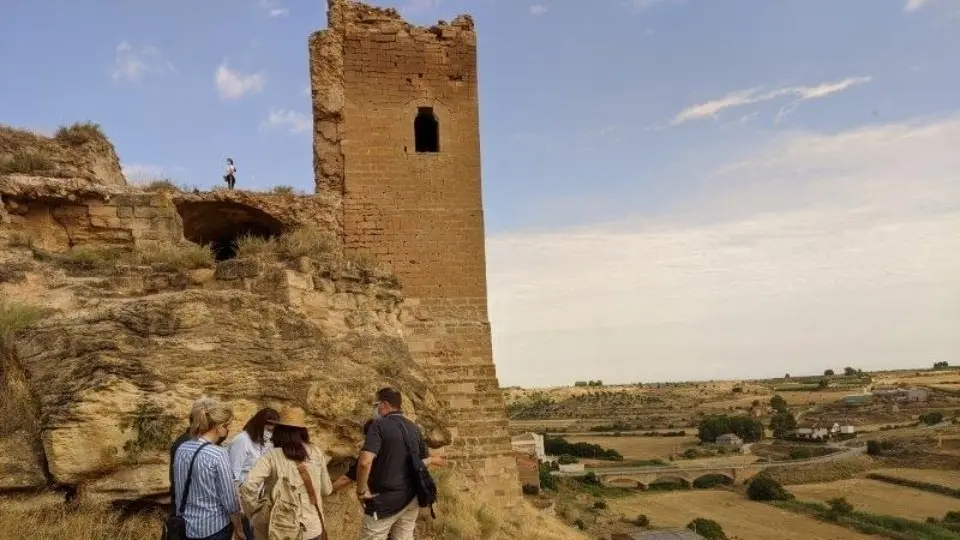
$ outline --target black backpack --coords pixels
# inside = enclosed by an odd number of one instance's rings
[[[193,469],[194,464],[198,456],[205,446],[209,445],[211,442],[204,442],[198,449],[192,457],[184,487],[184,490],[179,507],[175,514],[169,517],[164,524],[162,533],[161,540],[186,540],[186,522],[182,516],[185,509],[192,481]],[[175,497],[171,502],[172,506],[176,504]]]
[[[407,428],[404,420],[398,418],[398,422],[397,426],[408,452],[409,461],[413,471],[413,475],[419,506],[423,508],[429,507],[433,518],[436,518],[433,506],[437,499],[437,490],[436,485],[426,466],[420,456],[418,445],[414,444],[407,436]]]

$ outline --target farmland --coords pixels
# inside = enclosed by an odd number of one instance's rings
[[[949,511],[960,511],[960,499],[925,492],[914,489],[860,478],[825,483],[791,486],[790,490],[801,500],[824,502],[837,497],[844,497],[857,509],[876,514],[897,516],[922,521],[929,517],[941,517]]]
[[[610,508],[627,516],[646,514],[654,527],[682,527],[697,517],[705,517],[719,522],[728,536],[748,540],[762,540],[772,538],[787,540],[809,540],[813,538],[827,540],[863,539],[869,537],[839,526],[821,523],[810,518],[768,505],[747,500],[742,495],[725,491],[696,491],[647,494],[614,501]]]

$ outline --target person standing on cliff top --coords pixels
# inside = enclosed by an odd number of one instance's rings
[[[224,176],[224,180],[227,182],[229,190],[233,190],[235,185],[235,174],[237,170],[235,166],[232,158],[227,158],[226,161],[227,164],[226,169],[226,173]]]

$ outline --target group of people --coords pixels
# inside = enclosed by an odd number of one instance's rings
[[[327,529],[322,498],[356,483],[356,495],[365,510],[359,540],[412,540],[419,508],[412,448],[416,449],[424,465],[443,465],[443,459],[430,456],[419,428],[401,413],[402,395],[391,387],[377,391],[373,407],[373,418],[364,425],[364,443],[357,461],[345,475],[332,482],[323,450],[311,442],[303,409],[292,407],[279,411],[269,408],[259,410],[224,448],[234,417],[231,407],[214,399],[200,398],[191,407],[189,429],[171,447],[170,483],[172,515],[184,521],[186,538],[193,540],[321,540],[326,538]]]

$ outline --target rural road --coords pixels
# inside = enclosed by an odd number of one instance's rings
[[[660,472],[682,472],[713,471],[719,469],[733,469],[756,468],[760,469],[794,467],[804,465],[842,460],[862,455],[867,451],[865,446],[850,448],[844,448],[840,451],[830,455],[788,461],[772,462],[760,462],[744,465],[696,466],[666,466],[644,467],[607,467],[590,469],[581,473],[563,473],[556,471],[551,474],[559,476],[582,476],[589,472],[603,476],[623,474]]]

